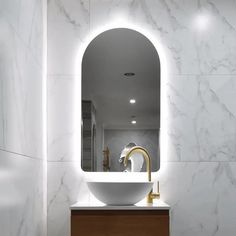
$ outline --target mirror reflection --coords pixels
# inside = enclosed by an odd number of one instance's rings
[[[138,32],[133,30],[122,28],[118,28],[103,32],[91,41],[84,54],[82,64],[82,169],[85,171],[110,171],[114,172],[131,171],[146,171],[145,162],[141,154],[137,153],[131,156],[128,166],[124,167],[123,161],[125,156],[130,149],[135,146],[140,146],[145,148],[151,156],[151,167],[152,171],[156,171],[160,168],[159,145],[160,115],[160,65],[158,53],[152,43],[145,36]]]

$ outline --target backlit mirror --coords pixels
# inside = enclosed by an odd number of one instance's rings
[[[146,36],[134,30],[123,28],[117,28],[103,32],[92,40],[85,51],[82,62],[82,154],[81,163],[83,171],[110,171],[114,172],[131,171],[146,171],[145,163],[141,154],[135,154],[126,168],[123,164],[123,159],[128,150],[136,145],[144,147],[150,154],[152,171],[156,171],[160,168],[159,145],[160,117],[160,63],[157,50]]]

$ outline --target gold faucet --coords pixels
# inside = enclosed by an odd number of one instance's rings
[[[151,160],[149,155],[146,149],[140,146],[136,146],[134,147],[133,147],[129,150],[124,159],[124,166],[127,166],[128,162],[128,160],[132,154],[137,153],[141,153],[143,156],[146,162],[146,170],[148,174],[148,181],[151,182]],[[149,203],[153,203],[153,199],[158,199],[160,198],[159,187],[159,181],[158,183],[158,193],[153,193],[153,190],[151,190],[147,196],[147,202]]]

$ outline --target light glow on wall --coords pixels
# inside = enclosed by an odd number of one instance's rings
[[[195,29],[201,32],[205,31],[209,28],[210,22],[210,18],[207,14],[201,13],[197,15],[196,16],[194,19],[194,23],[193,21],[194,27]]]
[[[43,30],[43,37],[42,44],[43,42],[42,49],[43,47],[42,64],[42,145],[43,165],[43,212],[44,216],[43,217],[44,221],[43,224],[43,235],[47,235],[47,0],[43,0],[42,3],[42,8]]]
[[[78,171],[80,176],[84,177],[87,180],[91,180],[102,181],[107,180],[108,173],[100,172],[84,172],[81,167],[81,116],[82,118],[81,109],[81,100],[81,75],[82,61],[85,50],[92,40],[100,34],[108,30],[119,28],[125,28],[137,31],[147,37],[152,43],[156,49],[160,58],[161,72],[161,111],[160,126],[161,124],[160,133],[160,164],[161,168],[164,168],[165,156],[166,158],[167,144],[166,140],[167,134],[167,118],[168,116],[167,111],[166,86],[168,79],[166,55],[164,48],[160,43],[161,41],[158,37],[153,35],[148,31],[139,26],[132,24],[128,24],[127,21],[124,21],[120,18],[108,25],[104,25],[97,29],[90,32],[86,39],[79,46],[77,56],[75,62],[75,73],[74,102],[74,129],[75,133],[74,140],[74,152],[76,163],[76,168]],[[144,172],[140,173],[135,172],[131,173],[117,172],[110,172],[109,177],[110,181],[141,181],[147,179],[147,173]],[[156,179],[158,175],[157,172],[153,172],[152,176],[152,180]]]

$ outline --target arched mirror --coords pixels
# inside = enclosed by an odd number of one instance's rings
[[[134,30],[123,28],[117,28],[103,32],[93,39],[86,49],[82,61],[82,147],[82,154],[81,163],[83,171],[110,171],[114,172],[131,171],[145,171],[145,164],[140,153],[130,159],[131,160],[128,166],[124,168],[123,159],[128,150],[136,145],[144,147],[150,154],[152,166],[152,171],[157,171],[160,167],[159,144],[160,118],[160,60],[156,49],[150,41],[142,34]]]

